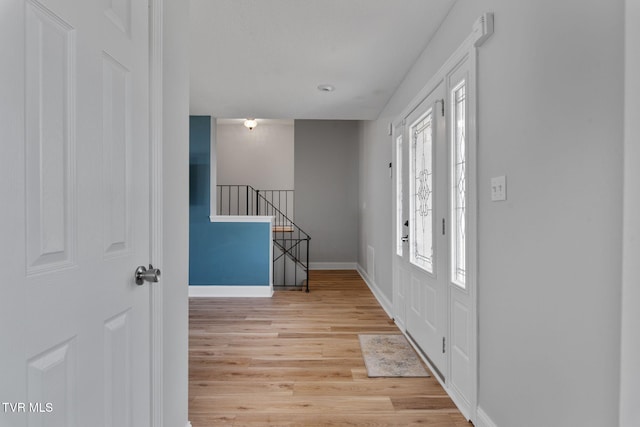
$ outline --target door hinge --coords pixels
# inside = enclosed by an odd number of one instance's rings
[[[445,353],[446,351],[445,342],[446,344],[445,337],[443,337],[442,342],[442,353]]]
[[[445,115],[445,110],[444,99],[439,99],[441,100],[436,100],[436,104],[439,103],[441,103],[441,114],[443,118]]]
[[[443,217],[442,222],[442,235],[445,235],[446,229],[445,217],[444,219]]]

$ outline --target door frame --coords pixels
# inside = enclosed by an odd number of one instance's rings
[[[467,143],[467,244],[467,271],[466,282],[471,302],[470,352],[469,356],[471,369],[470,376],[472,395],[468,397],[468,402],[459,395],[454,388],[443,382],[438,375],[435,376],[465,417],[475,424],[477,416],[478,396],[478,281],[478,167],[478,87],[477,83],[478,67],[478,49],[493,33],[493,13],[485,13],[474,22],[471,33],[429,80],[408,105],[397,117],[392,124],[391,141],[392,159],[396,159],[396,139],[405,125],[404,120],[441,82],[445,82],[445,92],[449,98],[449,89],[446,78],[464,61],[468,61],[469,77],[468,93],[469,92]],[[392,252],[393,308],[402,312],[394,312],[394,317],[398,315],[402,318],[401,329],[406,335],[406,321],[403,314],[406,310],[403,306],[398,308],[396,291],[401,287],[396,250],[399,236],[397,236],[396,184],[395,179],[392,188]],[[449,285],[447,280],[447,316],[449,327],[447,339],[449,342],[451,324],[450,295]],[[447,359],[445,377],[450,379],[451,351],[447,351]],[[450,129],[450,113],[446,118],[447,136]],[[427,359],[423,358],[432,370],[433,368]]]
[[[164,0],[149,0],[149,136],[150,174],[149,187],[150,219],[149,226],[150,264],[163,268],[163,162],[163,21],[164,17],[163,8]],[[163,286],[162,281],[158,284],[150,284],[150,384],[150,402],[151,408],[150,423],[152,427],[163,427],[163,332]]]

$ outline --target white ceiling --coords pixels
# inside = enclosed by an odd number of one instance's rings
[[[375,119],[424,48],[456,0],[191,0],[191,114],[210,115],[221,118],[249,117],[286,119],[343,119],[364,120]],[[332,84],[336,89],[329,93],[316,90],[319,84]]]

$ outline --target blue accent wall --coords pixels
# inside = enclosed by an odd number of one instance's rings
[[[190,253],[190,285],[264,285],[269,286],[269,227],[270,223],[231,223],[227,222],[194,224],[192,221],[191,228],[192,249]]]
[[[269,286],[270,250],[270,223],[260,222],[210,222],[210,158],[211,118],[207,116],[190,116],[190,225],[189,284],[203,286],[212,285]]]

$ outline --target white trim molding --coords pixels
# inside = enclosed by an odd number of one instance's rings
[[[375,283],[374,281],[370,279],[366,272],[364,268],[358,264],[357,266],[357,270],[373,294],[387,314],[390,319],[394,319],[393,312],[393,306],[390,300],[389,300]]]
[[[640,321],[640,287],[638,287],[640,248],[640,159],[640,125],[637,120],[640,115],[640,83],[637,78],[640,68],[640,28],[636,24],[640,18],[640,2],[633,0],[625,0],[625,60],[624,141],[623,226],[622,230],[623,240],[622,272],[621,319],[620,394],[619,403],[619,427],[637,426],[640,419],[640,407],[639,403],[640,389],[640,337],[637,332]]]
[[[274,292],[273,288],[273,284],[266,286],[245,286],[239,285],[235,286],[221,285],[189,285],[189,297],[272,297]]]
[[[474,48],[480,47],[493,33],[493,24],[494,20],[493,13],[485,13],[474,22],[471,34],[470,34],[429,80],[426,84],[411,101],[394,122],[395,123],[403,123],[405,117],[406,117],[419,106],[421,102],[425,99],[449,71],[453,67],[464,57],[472,53],[475,59]]]
[[[497,427],[497,426],[490,418],[486,413],[481,407],[478,407],[477,412],[477,422],[476,426],[479,427]]]
[[[240,222],[247,223],[264,222],[273,223],[275,217],[271,216],[248,216],[226,215],[210,215],[210,222]]]
[[[357,263],[353,262],[309,262],[309,270],[357,270]]]
[[[150,253],[149,262],[163,269],[163,190],[163,135],[164,131],[163,108],[164,97],[163,86],[163,23],[164,17],[163,10],[164,0],[149,0],[149,131],[150,181],[149,186],[150,224],[149,235]],[[150,348],[150,388],[151,392],[150,401],[150,426],[155,427],[164,427],[164,362],[163,358],[164,350],[163,336],[164,332],[163,320],[164,316],[163,289],[161,283],[160,286],[150,286],[150,314],[151,318],[150,333],[151,337]]]
[[[474,47],[480,47],[494,32],[494,13],[485,13],[478,18],[475,22],[473,26],[473,33],[472,37],[474,40]]]

